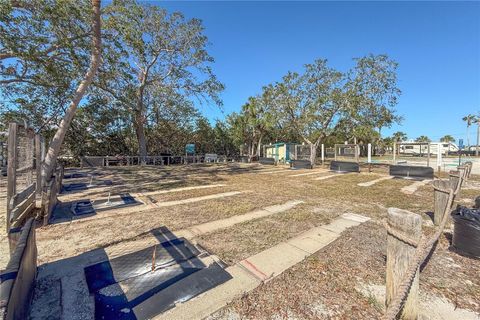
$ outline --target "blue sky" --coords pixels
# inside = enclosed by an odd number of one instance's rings
[[[209,51],[215,59],[214,72],[227,87],[222,96],[224,103],[223,112],[212,106],[203,106],[202,110],[209,119],[224,118],[226,114],[239,110],[248,97],[260,92],[262,86],[280,79],[288,71],[300,71],[303,64],[311,62],[317,58],[326,58],[333,67],[345,71],[353,66],[352,58],[372,53],[377,54],[385,53],[399,63],[398,78],[402,95],[396,110],[405,118],[401,125],[383,131],[386,136],[397,130],[405,131],[411,139],[424,134],[435,140],[446,134],[466,140],[466,125],[461,119],[466,113],[480,113],[480,2],[249,2],[158,1],[154,2],[170,11],[181,11],[188,17],[202,18],[210,43]],[[471,128],[471,140],[473,144],[476,128]]]

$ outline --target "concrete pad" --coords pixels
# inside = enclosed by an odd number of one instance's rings
[[[290,177],[296,177],[303,176],[314,175],[324,173],[329,171],[325,169],[321,169],[323,170],[319,170],[312,172],[302,173],[298,174],[290,175]]]
[[[430,180],[426,179],[428,180],[416,181],[408,186],[401,188],[401,192],[402,192],[405,194],[414,194],[417,190],[418,188],[427,184],[431,182],[433,180]]]
[[[339,236],[338,234],[322,228],[318,227],[319,228],[314,228],[288,241],[289,244],[293,246],[311,254],[316,252],[333,241]]]
[[[189,187],[176,188],[172,189],[155,191],[138,193],[135,195],[142,196],[146,196],[162,194],[176,192],[188,191],[193,190],[204,189],[208,188],[221,187],[225,186],[225,184],[214,184],[212,185],[195,186]]]
[[[156,320],[177,320],[202,319],[225,306],[231,301],[256,288],[261,282],[247,271],[237,265],[225,269],[232,277],[232,279],[184,303],[177,304],[176,307],[168,311],[153,318]]]
[[[313,179],[316,180],[324,180],[339,176],[343,175],[352,174],[351,172],[340,172],[338,173],[337,173],[330,175],[320,177]]]
[[[337,219],[330,223],[320,227],[322,228],[329,231],[339,234],[348,228],[359,225],[361,223],[350,219],[338,218]]]
[[[204,196],[185,199],[172,201],[160,202],[153,204],[156,207],[166,207],[185,204],[203,201],[208,200],[216,199],[233,196],[243,193],[239,191],[234,191],[232,192],[228,192],[210,195]]]
[[[251,257],[241,261],[239,264],[240,265],[253,274],[261,281],[267,281],[280,274],[287,269],[301,261],[311,254],[287,243],[282,243],[263,251]]]
[[[362,183],[359,183],[357,184],[358,186],[367,187],[371,186],[379,182],[386,180],[392,179],[394,177],[392,176],[384,176],[386,177],[381,177],[377,179],[370,181]]]
[[[293,201],[289,201],[283,204],[269,206],[262,209],[273,213],[278,213],[291,209],[299,204],[303,203],[303,201],[299,200],[291,200]]]
[[[258,172],[258,174],[270,174],[283,173],[288,172],[287,170],[283,169],[278,169],[276,170],[270,171]]]
[[[223,219],[213,221],[198,225],[188,228],[186,232],[180,231],[178,233],[187,238],[191,235],[197,236],[214,231],[232,226],[236,224],[265,217],[274,214],[282,212],[289,210],[293,208],[297,205],[303,203],[303,201],[297,200],[292,200],[294,201],[289,201],[283,204],[275,205],[263,208],[263,209],[253,211],[242,215],[238,215],[231,217]]]
[[[353,213],[346,213],[341,215],[342,218],[351,220],[362,223],[370,220],[372,220],[368,217]]]

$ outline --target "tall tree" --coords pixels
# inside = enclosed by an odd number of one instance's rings
[[[55,170],[57,158],[64,140],[65,136],[75,114],[76,110],[88,87],[93,80],[101,61],[101,15],[100,11],[101,4],[101,0],[92,0],[92,49],[90,61],[90,65],[86,73],[84,78],[80,83],[64,116],[49,146],[43,166],[42,175],[48,181]]]
[[[470,126],[474,123],[475,117],[476,116],[472,114],[468,114],[461,119],[465,122],[466,122],[466,127],[467,141],[467,145],[470,146],[470,137],[469,130]]]
[[[396,81],[396,63],[384,55],[378,56],[370,55],[356,60],[356,66],[345,75],[329,67],[326,60],[317,60],[311,64],[307,64],[303,74],[289,72],[282,80],[282,82],[276,84],[277,101],[287,121],[310,147],[311,151],[311,161],[314,165],[317,148],[321,140],[325,139],[339,121],[348,119],[349,125],[353,127],[361,126],[381,129],[401,120],[396,116],[394,108],[400,93]]]
[[[2,87],[0,94],[4,112],[12,112],[17,114],[17,119],[23,119],[28,120],[29,124],[39,131],[56,129],[63,116],[64,112],[89,66],[92,32],[92,5],[89,0],[72,0],[58,1],[50,0],[26,1],[0,1],[0,83]]]
[[[440,142],[444,142],[448,143],[453,142],[451,143],[455,142],[455,138],[453,136],[449,135],[447,135],[443,136],[441,139],[440,137]]]
[[[415,139],[415,142],[426,143],[431,142],[431,140],[428,136],[423,135],[419,136],[419,137]]]
[[[147,99],[164,94],[174,93],[187,97],[194,97],[200,101],[212,101],[219,105],[221,101],[218,95],[223,89],[223,85],[217,80],[210,66],[214,61],[206,50],[208,39],[203,33],[203,27],[201,21],[197,19],[186,20],[181,13],[168,14],[167,11],[158,7],[144,4],[138,4],[133,0],[116,1],[106,15],[105,23],[108,34],[107,38],[109,50],[106,59],[106,65],[97,86],[121,103],[123,107],[133,114],[132,119],[138,142],[139,154],[143,159],[147,154],[147,146],[145,134],[145,127],[148,114],[154,103],[147,103]],[[163,104],[163,108],[170,107]]]
[[[282,78],[282,82],[276,84],[275,89],[279,110],[285,117],[285,119],[290,125],[310,147],[310,160],[313,166],[315,162],[317,148],[321,140],[325,138],[335,119],[342,113],[344,113],[346,105],[341,102],[341,87],[343,74],[329,67],[326,60],[319,59],[310,64],[305,65],[305,72],[301,74],[290,72]]]
[[[395,142],[402,142],[407,140],[407,138],[408,138],[406,133],[401,131],[396,131],[398,132],[393,133],[392,137]]]

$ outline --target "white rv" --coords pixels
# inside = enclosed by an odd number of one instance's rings
[[[417,156],[427,155],[429,151],[431,155],[436,155],[438,151],[438,148],[440,148],[442,154],[447,155],[452,152],[458,152],[459,150],[458,146],[454,143],[440,142],[420,143],[414,142],[407,142],[399,144],[399,153],[408,155]]]

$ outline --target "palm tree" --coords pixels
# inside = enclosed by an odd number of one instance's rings
[[[407,134],[403,132],[399,131],[394,133],[393,132],[392,138],[394,141],[399,142],[406,141],[407,139]]]
[[[428,143],[426,142],[431,142],[430,138],[426,137],[428,136],[423,135],[415,139],[415,142],[423,142]]]
[[[450,135],[447,135],[443,136],[440,140],[440,142],[447,142],[445,143],[455,142],[455,139]]]
[[[469,135],[469,128],[475,120],[475,115],[471,114],[470,114],[466,116],[461,119],[466,122],[467,126],[467,145],[470,146]]]

